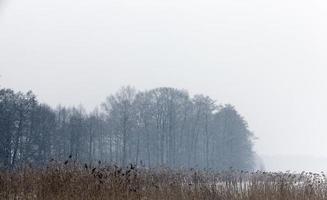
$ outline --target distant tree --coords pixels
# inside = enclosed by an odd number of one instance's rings
[[[121,148],[121,163],[124,167],[127,163],[128,156],[127,154],[129,149],[128,148],[129,138],[135,125],[136,116],[135,115],[135,110],[133,106],[136,94],[136,90],[130,86],[121,88],[115,95],[109,96],[104,104],[108,115],[109,115],[112,122],[111,124],[114,130],[116,138],[116,149],[115,147],[117,158],[117,162],[118,160],[120,146]]]
[[[248,124],[232,105],[219,105],[208,96],[198,95],[190,97],[187,91],[168,87],[156,88],[148,91],[138,92],[130,86],[121,88],[116,94],[108,96],[100,109],[95,109],[92,113],[87,113],[82,106],[67,108],[59,105],[55,110],[45,104],[40,104],[32,92],[22,93],[7,89],[0,89],[0,168],[12,169],[17,166],[27,164],[44,165],[52,159],[69,162],[84,162],[94,166],[96,159],[125,166],[129,163],[141,164],[148,167],[165,166],[174,168],[182,167],[223,170],[230,167],[249,170],[254,169],[256,158],[253,148],[253,134],[249,131]]]
[[[0,137],[1,147],[0,145],[1,166],[4,168],[8,168],[11,166],[12,160],[12,140],[14,139],[15,131],[15,130],[17,126],[17,97],[13,90],[7,89],[1,89],[0,92]]]
[[[221,154],[222,168],[234,167],[234,168],[251,170],[254,166],[253,160],[253,156],[252,143],[253,135],[248,129],[248,125],[246,121],[238,113],[233,106],[229,105],[225,105],[216,116],[216,122],[218,126],[217,131],[219,138],[220,142],[218,143],[219,147],[219,151]]]

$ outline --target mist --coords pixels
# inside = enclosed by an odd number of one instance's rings
[[[268,1],[236,1],[221,2],[206,0],[200,2],[183,0],[171,1],[155,1],[151,0],[133,1],[124,0],[116,1],[60,0],[56,1],[42,0],[13,0],[0,2],[0,87],[26,92],[31,89],[40,101],[48,104],[53,108],[60,104],[70,107],[82,104],[88,113],[101,104],[108,95],[113,94],[125,85],[131,85],[142,91],[160,87],[169,87],[187,90],[191,95],[200,94],[208,95],[220,105],[232,104],[249,124],[249,129],[256,137],[253,149],[265,162],[266,170],[321,170],[314,161],[305,164],[305,161],[317,158],[324,160],[327,154],[327,148],[323,141],[327,141],[325,115],[327,110],[326,79],[327,27],[327,3],[321,0],[307,1],[286,0]],[[292,158],[299,161],[296,169],[285,157]]]

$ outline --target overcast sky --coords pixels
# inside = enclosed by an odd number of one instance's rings
[[[220,103],[231,103],[236,107],[249,123],[251,130],[257,135],[256,149],[260,155],[296,155],[327,156],[327,36],[327,2],[323,0],[227,0],[223,1],[215,0],[88,0],[0,0],[0,86],[22,91],[33,90],[41,101],[54,106],[58,104],[71,105],[83,104],[89,110],[100,104],[106,96],[117,91],[121,86],[132,85],[141,90],[162,86],[169,86],[188,90],[191,94],[202,93],[210,96]]]

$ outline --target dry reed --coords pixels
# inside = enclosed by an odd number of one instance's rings
[[[20,199],[65,200],[75,199],[82,200],[93,200],[104,199],[121,200],[125,199],[138,200],[195,200],[199,199],[210,200],[318,200],[327,199],[327,186],[326,179],[324,174],[303,173],[299,174],[287,173],[250,172],[236,171],[232,170],[218,173],[192,170],[144,169],[136,168],[132,165],[124,169],[114,166],[104,166],[90,167],[86,165],[77,166],[68,164],[62,165],[53,164],[45,168],[35,168],[27,167],[11,171],[4,171],[0,172],[0,198],[12,200]]]

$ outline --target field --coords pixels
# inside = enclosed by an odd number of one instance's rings
[[[327,199],[327,186],[324,174],[303,173],[299,174],[285,173],[247,172],[231,170],[219,173],[191,170],[149,169],[142,169],[136,168],[132,165],[124,169],[114,166],[102,166],[90,167],[86,165],[77,166],[68,164],[64,165],[53,164],[45,168],[35,168],[27,167],[11,171],[4,171],[0,172],[0,199],[42,199],[51,200],[85,199],[90,200],[105,199],[122,200],[120,199],[151,200],[187,200],[204,199],[211,200],[215,199],[220,200],[317,200]]]

